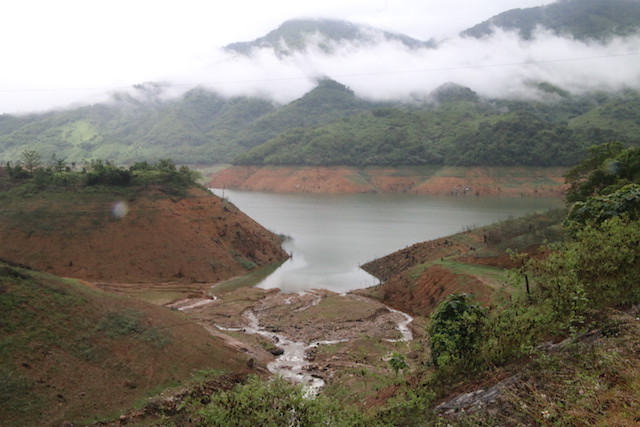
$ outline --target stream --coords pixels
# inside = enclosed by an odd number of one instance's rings
[[[219,330],[224,331],[242,332],[248,334],[257,334],[270,340],[283,352],[275,357],[277,358],[267,365],[268,370],[274,374],[279,375],[285,379],[303,386],[307,397],[313,397],[325,385],[325,381],[321,378],[308,372],[308,368],[311,364],[307,357],[308,350],[324,345],[336,344],[349,341],[348,339],[328,340],[318,340],[308,344],[302,341],[294,341],[281,334],[270,331],[260,326],[260,321],[253,309],[249,308],[242,312],[242,318],[246,325],[242,327],[226,327],[216,324],[215,325]],[[407,314],[386,306],[388,311],[400,315],[405,319],[397,323],[396,328],[402,337],[395,339],[386,339],[387,342],[407,342],[413,339],[413,335],[408,326],[414,319]],[[297,309],[296,311],[303,311],[318,304],[321,298],[317,298],[308,305]],[[203,304],[195,303],[184,308],[200,307]]]

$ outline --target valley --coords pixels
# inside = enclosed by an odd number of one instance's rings
[[[99,20],[95,8],[52,6],[39,22],[25,10],[11,22],[5,77],[0,77],[0,363],[0,426],[74,427],[339,426],[351,427],[438,426],[638,425],[640,421],[640,79],[640,0],[521,0],[518,8],[483,17],[489,6],[471,2],[463,12],[445,2],[428,7],[419,2],[354,10],[335,20],[327,2],[314,4],[310,16],[274,22],[294,10],[292,5],[257,3],[231,20],[234,5],[105,5]],[[430,22],[446,6],[455,13],[445,19],[447,34],[433,34]],[[50,20],[58,28],[43,32]]]

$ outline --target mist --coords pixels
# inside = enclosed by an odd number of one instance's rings
[[[640,35],[626,38],[618,38],[605,43],[584,42],[562,37],[540,30],[532,40],[524,41],[516,34],[496,29],[491,37],[481,39],[458,37],[445,40],[435,49],[412,50],[400,44],[381,40],[374,45],[365,46],[350,44],[336,45],[329,54],[314,45],[303,52],[279,59],[271,49],[255,50],[250,57],[229,54],[219,50],[215,59],[198,73],[179,77],[182,82],[198,82],[204,86],[229,96],[247,95],[268,97],[279,103],[286,103],[298,98],[311,89],[318,78],[329,77],[350,87],[357,96],[373,100],[405,100],[428,94],[443,84],[452,82],[466,86],[483,96],[495,98],[513,97],[532,98],[541,96],[531,87],[531,82],[548,82],[572,93],[580,93],[598,90],[612,91],[628,88],[640,89]]]
[[[492,36],[480,39],[453,37],[440,41],[437,48],[410,49],[404,45],[379,38],[368,44],[333,44],[330,53],[318,47],[329,43],[318,35],[312,36],[305,50],[287,56],[277,55],[273,49],[254,50],[249,57],[220,49],[213,49],[149,74],[138,74],[139,81],[115,81],[76,83],[49,89],[4,91],[0,107],[3,111],[22,112],[58,107],[75,106],[107,101],[113,93],[127,91],[136,96],[132,85],[150,81],[161,82],[164,98],[179,96],[193,87],[204,87],[226,96],[250,96],[266,98],[282,105],[299,98],[314,87],[318,78],[328,77],[347,85],[360,97],[372,100],[400,101],[424,97],[443,84],[451,82],[466,86],[483,96],[494,98],[535,98],[541,96],[532,87],[531,82],[548,82],[572,93],[580,93],[599,90],[612,91],[627,88],[640,89],[640,35],[603,42],[585,42],[558,36],[540,29],[529,41],[522,40],[517,34],[496,29]]]

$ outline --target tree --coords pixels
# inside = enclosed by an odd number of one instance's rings
[[[401,354],[396,352],[395,351],[389,361],[389,364],[394,371],[395,374],[397,375],[399,371],[408,368],[405,357]]]
[[[20,159],[20,164],[30,173],[41,166],[41,161],[40,156],[38,152],[34,150],[26,150],[22,152]]]
[[[486,310],[477,303],[473,302],[468,294],[450,294],[436,309],[432,315],[429,330],[429,335],[432,361],[436,367],[443,367],[461,362],[465,363],[472,362],[482,340],[484,327],[487,316]]]
[[[57,157],[54,153],[51,157],[51,162],[52,166],[56,172],[62,172],[66,170],[67,166],[66,159],[61,158],[57,158]]]

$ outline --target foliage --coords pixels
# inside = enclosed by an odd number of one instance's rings
[[[627,178],[620,175],[620,170],[628,170],[628,168],[621,169],[618,158],[623,152],[627,151],[627,157],[629,153],[621,142],[612,142],[604,144],[596,145],[589,148],[586,158],[580,163],[567,172],[566,177],[566,181],[570,187],[566,197],[568,202],[584,201],[589,197],[596,194],[600,194],[609,186],[615,183],[621,178]],[[637,152],[637,149],[631,148],[631,152]]]
[[[482,99],[466,88],[449,85],[434,92],[433,97],[436,103],[410,107],[395,105],[382,106],[319,126],[299,126],[290,128],[234,158],[235,164],[280,165],[348,165],[357,166],[380,165],[491,165],[495,166],[526,165],[548,166],[573,165],[581,158],[586,147],[595,144],[613,141],[638,141],[636,133],[622,131],[627,126],[610,127],[610,121],[602,121],[595,117],[575,125],[568,121],[594,110],[599,103],[606,104],[611,98],[596,99],[586,95],[581,98],[568,96],[558,100],[538,103]],[[638,95],[624,94],[624,98],[637,99]]]
[[[435,422],[432,408],[435,397],[434,393],[423,388],[413,388],[405,387],[400,390],[372,415],[372,420],[368,422],[368,425],[397,426],[433,426]]]
[[[451,294],[433,311],[429,328],[429,336],[431,351],[431,358],[435,366],[440,367],[462,363],[473,363],[474,355],[482,342],[487,313],[478,303],[472,302],[470,296],[466,294]]]
[[[406,362],[405,356],[399,353],[395,352],[394,352],[389,360],[389,364],[394,371],[396,375],[398,374],[400,370],[404,370],[408,368],[408,366]]]
[[[44,158],[56,157],[51,166],[58,172],[72,170],[85,159],[109,159],[118,164],[131,164],[145,160],[153,162],[169,157],[182,164],[213,164],[233,161],[240,164],[294,165],[571,165],[580,160],[585,149],[594,144],[615,141],[639,143],[640,122],[636,113],[640,98],[637,91],[629,90],[612,93],[592,93],[573,95],[543,82],[531,85],[531,91],[540,95],[541,101],[486,99],[465,87],[449,84],[437,89],[429,96],[411,103],[372,102],[356,97],[350,89],[335,81],[319,80],[316,88],[287,105],[277,106],[264,99],[243,97],[227,98],[203,89],[194,89],[178,99],[165,100],[157,88],[140,85],[134,94],[116,93],[113,102],[69,110],[22,116],[4,116],[0,122],[0,157],[16,163],[25,149],[36,151]]]
[[[40,156],[35,150],[26,150],[22,152],[20,159],[20,163],[28,172],[32,172],[36,169],[40,167],[41,163]]]
[[[86,185],[91,186],[97,185],[124,186],[130,184],[132,180],[132,176],[130,171],[115,166],[109,162],[104,162],[101,160],[91,160],[90,171],[86,174],[85,181]]]
[[[625,216],[633,220],[640,219],[640,184],[629,184],[607,195],[589,197],[585,202],[576,202],[572,207],[566,219],[566,226],[572,230],[576,230],[588,224],[599,224],[610,218],[626,215]]]
[[[146,161],[137,162],[128,168],[118,166],[110,161],[92,160],[79,172],[73,171],[67,166],[65,160],[56,158],[55,153],[52,157],[52,166],[35,168],[29,171],[19,166],[13,167],[7,163],[7,169],[9,176],[14,183],[23,187],[34,185],[35,189],[42,190],[49,188],[70,188],[75,189],[100,186],[146,188],[152,187],[173,195],[184,196],[188,188],[199,185],[195,182],[201,177],[198,172],[192,170],[186,166],[177,167],[172,159],[161,159],[152,165]]]
[[[354,409],[339,405],[322,396],[307,398],[302,387],[289,384],[280,377],[268,382],[252,376],[246,384],[239,385],[230,391],[222,392],[212,395],[211,400],[199,413],[205,426],[318,426],[322,425],[341,426],[351,426],[366,425],[364,417]]]

